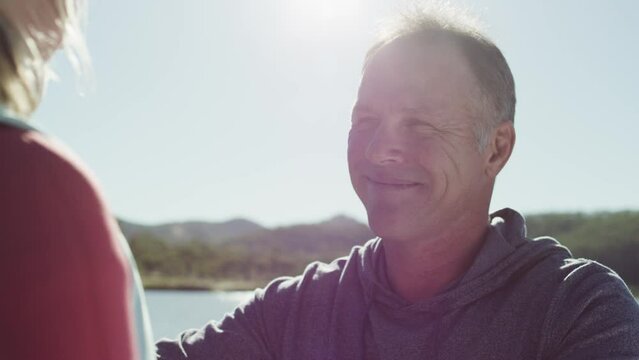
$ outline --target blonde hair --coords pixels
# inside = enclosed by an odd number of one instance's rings
[[[53,51],[60,45],[64,48],[71,65],[79,76],[85,76],[91,72],[90,61],[83,34],[86,5],[85,0],[41,0],[9,5],[8,0],[4,5],[0,7],[0,103],[18,116],[27,119],[38,106],[47,80],[51,72],[48,66],[48,61]],[[51,27],[48,32],[42,30],[47,24]],[[44,50],[48,45],[50,52]]]

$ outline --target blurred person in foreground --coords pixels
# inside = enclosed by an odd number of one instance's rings
[[[128,248],[92,176],[74,155],[51,137],[38,131],[26,121],[39,104],[49,71],[47,62],[58,47],[64,46],[72,56],[71,61],[81,70],[88,70],[88,57],[80,29],[81,16],[85,10],[85,4],[79,0],[0,0],[0,272],[2,291],[0,305],[1,359],[89,360],[96,359],[113,360],[146,359],[153,356],[145,310],[138,276]]]
[[[515,143],[514,117],[516,100],[512,74],[500,50],[462,14],[447,6],[408,13],[368,51],[353,114],[348,146],[348,160],[352,185],[366,209],[370,226],[378,237],[330,264],[312,263],[300,277],[276,279],[228,316],[201,329],[185,331],[175,340],[162,340],[157,344],[159,359],[578,359],[639,359],[639,306],[622,280],[612,270],[594,261],[573,258],[569,251],[552,238],[527,239],[524,218],[511,208],[488,214],[495,178],[509,159]]]

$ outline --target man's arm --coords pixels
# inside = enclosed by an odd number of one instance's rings
[[[246,329],[238,331],[223,330],[213,322],[211,322],[203,328],[196,330],[188,330],[184,332],[175,340],[163,339],[157,343],[156,354],[158,360],[176,360],[223,359],[272,359],[262,348],[262,346],[248,335]]]
[[[180,334],[178,338],[173,340],[163,339],[157,343],[157,359],[162,360],[254,359],[258,360],[275,359],[281,338],[281,333],[286,321],[287,308],[290,306],[291,296],[296,290],[297,278],[279,278],[270,283],[265,289],[257,289],[252,299],[236,308],[234,312],[228,315],[219,322],[211,322],[199,330],[188,330]]]
[[[585,360],[639,359],[639,305],[619,276],[609,269],[595,262],[587,262],[574,270],[564,279],[565,285],[557,295],[549,311],[546,321],[547,326],[544,332],[546,342],[544,359],[563,360]]]

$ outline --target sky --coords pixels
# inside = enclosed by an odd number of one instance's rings
[[[39,127],[68,144],[95,173],[115,215],[131,221],[147,224],[192,220],[223,221],[240,216],[270,227],[321,221],[342,213],[365,222],[365,211],[351,187],[346,162],[347,137],[364,54],[374,40],[383,20],[397,13],[404,3],[394,0],[245,0],[223,1],[199,0],[90,0],[86,37],[91,55],[95,81],[88,87],[86,79],[75,76],[63,55],[57,55],[52,62],[60,80],[50,83],[45,97],[33,120]],[[468,7],[484,21],[487,33],[502,50],[514,74],[518,100],[515,122],[517,141],[513,155],[497,180],[491,208],[512,207],[526,214],[553,211],[595,211],[638,210],[639,148],[639,47],[635,38],[639,33],[639,2],[631,0],[600,1],[588,0],[479,0],[451,2]]]

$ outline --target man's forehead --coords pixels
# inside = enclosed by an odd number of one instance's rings
[[[400,110],[408,114],[414,113],[413,114],[433,112],[433,108],[429,106],[425,106],[418,104],[415,105],[406,103],[398,102],[393,102],[391,106]],[[357,101],[353,108],[353,112],[358,113],[369,113],[374,112],[377,110],[374,102]]]
[[[466,58],[458,47],[449,41],[438,38],[413,38],[397,40],[382,47],[370,58],[364,70],[358,94],[358,104],[363,109],[367,109],[383,107],[423,113],[433,113],[454,106],[453,102],[476,94],[478,85]]]
[[[470,73],[464,69],[454,68],[442,58],[435,61],[415,61],[396,63],[371,63],[364,73],[358,92],[358,99],[363,103],[375,104],[381,101],[392,101],[395,105],[422,111],[429,106],[428,103],[440,102],[466,86]]]
[[[365,70],[372,65],[384,67],[390,67],[405,64],[413,64],[416,62],[428,62],[432,63],[442,59],[456,59],[456,61],[465,61],[465,57],[458,44],[450,36],[433,36],[426,34],[418,35],[408,36],[391,41],[380,47],[370,55],[366,63]]]
[[[431,40],[410,39],[406,40],[397,40],[384,46],[371,56],[364,69],[362,81],[362,86],[366,83],[380,83],[391,87],[395,80],[411,78],[427,81],[450,77],[467,77],[474,78],[468,62],[460,49],[451,43],[440,40]]]
[[[363,94],[359,96],[353,108],[353,114],[370,114],[382,112],[390,112],[401,113],[405,115],[433,115],[442,111],[446,106],[445,98],[436,94],[431,94],[409,93],[407,91],[405,96],[395,96],[391,95],[387,96],[383,93],[379,93]]]

